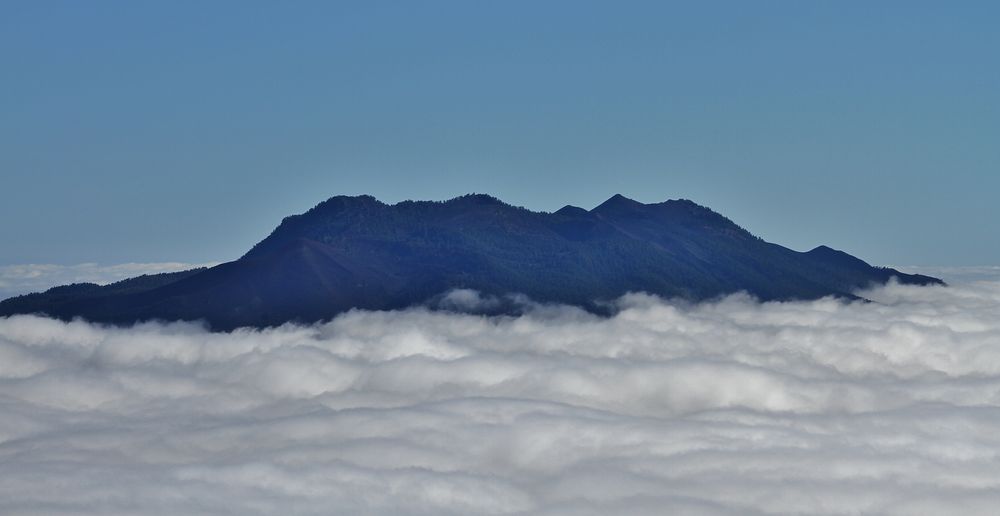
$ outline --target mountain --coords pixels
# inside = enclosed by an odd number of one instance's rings
[[[330,198],[305,213],[285,218],[272,233],[239,259],[210,268],[135,278],[105,286],[82,283],[0,301],[0,315],[42,313],[61,318],[81,317],[94,321],[123,324],[144,320],[204,320],[214,329],[275,325],[290,321],[308,322],[326,319],[350,309],[396,309],[438,300],[451,289],[466,288],[503,299],[507,294],[524,294],[537,301],[573,304],[595,311],[607,310],[606,302],[629,292],[643,291],[667,297],[703,300],[743,290],[763,300],[813,299],[829,295],[854,299],[852,291],[895,278],[903,284],[943,284],[939,279],[871,266],[849,254],[823,246],[804,253],[763,241],[716,212],[685,199],[645,205],[617,194],[590,211],[569,205],[553,213],[535,212],[509,205],[487,195],[473,194],[443,202],[405,201],[391,206],[368,196]],[[493,310],[503,312],[514,308],[500,304]]]

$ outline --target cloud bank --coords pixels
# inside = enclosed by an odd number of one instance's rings
[[[17,295],[43,291],[55,286],[76,283],[87,283],[106,284],[139,275],[181,271],[199,267],[206,267],[216,265],[216,263],[195,264],[175,262],[163,262],[159,263],[128,263],[109,265],[101,265],[94,263],[85,263],[73,265],[35,264],[0,265],[0,300]]]
[[[212,334],[193,324],[145,324],[126,329],[24,316],[0,319],[0,514],[836,514],[995,514],[1000,494],[1000,281],[946,287],[889,286],[863,293],[875,303],[812,302],[762,303],[738,294],[712,303],[688,305],[639,294],[622,297],[618,316],[602,319],[569,307],[537,306],[521,317],[489,317],[422,310],[348,313],[326,324]],[[475,302],[471,293],[459,293],[455,302]]]

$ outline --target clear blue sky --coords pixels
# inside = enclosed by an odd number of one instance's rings
[[[237,257],[281,221],[332,195],[370,193],[383,200],[440,199],[480,191],[532,209],[554,210],[568,203],[590,208],[616,192],[647,202],[684,197],[712,207],[765,238],[803,251],[823,242],[881,264],[1000,264],[1000,30],[1000,2],[769,2],[477,2],[265,2],[177,1],[69,2],[0,1],[0,264],[225,260]]]

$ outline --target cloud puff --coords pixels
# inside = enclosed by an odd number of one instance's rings
[[[616,316],[603,319],[566,306],[537,306],[518,317],[492,317],[415,309],[391,312],[352,311],[322,325],[211,333],[194,324],[144,324],[125,329],[21,315],[0,320],[0,514],[698,514],[994,514],[1000,495],[1000,281],[944,287],[888,286],[863,293],[872,303],[835,301],[760,303],[741,294],[694,306],[638,294],[623,297]],[[474,293],[460,292],[450,299],[458,304],[483,302]]]
[[[73,265],[33,264],[6,265],[0,266],[0,300],[27,293],[43,291],[55,286],[76,283],[88,283],[105,284],[140,275],[182,271],[194,268],[217,265],[215,263],[195,264],[172,262],[160,263],[129,263],[109,265],[101,265],[94,263],[86,263]]]

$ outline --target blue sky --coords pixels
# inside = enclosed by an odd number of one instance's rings
[[[590,208],[616,192],[645,202],[684,197],[712,207],[767,239],[802,251],[824,243],[881,264],[971,265],[1000,263],[996,224],[1000,217],[1000,57],[1000,4],[993,2],[391,2],[1,2],[0,10],[0,264],[32,263],[201,262],[234,259],[265,235],[286,215],[301,212],[331,195],[370,193],[385,201],[449,198],[466,192],[485,192],[530,209],[554,210],[568,203]]]

